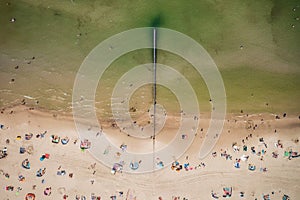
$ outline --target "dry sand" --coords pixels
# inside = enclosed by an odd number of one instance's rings
[[[223,195],[223,187],[233,187],[232,199],[262,199],[262,194],[270,194],[270,199],[281,199],[285,193],[293,200],[299,199],[300,179],[300,158],[294,158],[290,160],[284,156],[284,150],[300,151],[299,143],[294,142],[300,137],[300,121],[297,116],[288,116],[277,120],[273,114],[260,114],[249,116],[228,115],[225,124],[221,137],[213,151],[218,152],[216,157],[210,155],[203,160],[198,159],[199,148],[205,136],[209,120],[204,118],[201,122],[197,136],[193,144],[185,154],[178,162],[182,164],[189,163],[193,170],[188,170],[175,171],[169,166],[160,171],[144,174],[133,174],[121,173],[111,174],[111,170],[100,163],[87,151],[80,151],[78,137],[72,117],[60,115],[54,116],[48,112],[31,110],[23,105],[5,109],[0,116],[0,124],[5,125],[0,131],[0,149],[7,147],[8,156],[0,160],[0,190],[0,199],[24,199],[26,194],[31,192],[35,194],[37,199],[63,199],[63,195],[68,195],[68,199],[75,199],[76,195],[85,196],[90,200],[92,192],[103,199],[111,199],[110,197],[116,195],[117,200],[125,199],[129,189],[132,193],[132,199],[143,200],[150,200],[155,199],[172,200],[176,197],[185,198],[189,200],[202,200],[212,199],[211,191],[216,192],[218,196]],[[70,137],[70,142],[66,145],[52,143],[50,137],[54,133],[62,138],[66,136]],[[116,146],[127,142],[129,150],[134,144],[123,137],[111,135]],[[250,156],[247,162],[241,161],[239,170],[234,167],[235,159],[240,157],[244,154]],[[250,146],[255,146],[255,151],[267,150],[262,161],[260,160],[261,156],[251,153]],[[33,149],[32,154],[19,154],[20,146],[27,148],[32,145]],[[31,164],[31,169],[22,168],[21,163],[27,157]],[[36,170],[46,167],[46,174],[42,177],[36,177]],[[221,149],[232,156],[232,160],[227,160],[221,156]],[[51,187],[52,191],[50,197],[43,194],[46,187]],[[50,154],[50,158],[40,162],[40,157],[46,153]],[[276,148],[274,144],[280,139],[284,148]],[[33,139],[25,140],[25,133],[33,133]],[[256,171],[248,171],[248,164],[256,165]],[[36,138],[37,134],[42,133],[47,130],[45,138]],[[232,147],[235,141],[240,150],[235,153]],[[66,175],[62,176],[57,175],[58,170],[66,170]],[[25,181],[21,182],[17,179],[19,175],[25,176]],[[6,186],[14,186],[14,191],[6,191]],[[248,148],[247,152],[243,150],[243,138]],[[278,158],[272,158],[272,152],[278,152]],[[109,128],[104,128],[105,132],[117,132]],[[263,137],[267,147],[258,140]],[[245,198],[240,198],[240,192],[245,192]],[[263,167],[267,167],[267,172],[259,171]],[[4,177],[5,173],[9,174],[9,178]],[[21,136],[23,139],[17,140],[17,136]],[[205,166],[197,166],[201,163],[205,163]],[[69,178],[69,173],[73,173],[73,177]],[[123,198],[118,194],[124,192]],[[252,128],[245,128],[251,124]],[[258,128],[253,129],[256,123]],[[11,141],[6,145],[7,139]],[[252,137],[247,138],[252,133]]]

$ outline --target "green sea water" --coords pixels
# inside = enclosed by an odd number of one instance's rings
[[[162,1],[148,1],[144,0],[136,1],[57,0],[49,1],[26,0],[0,1],[0,108],[21,103],[24,98],[27,105],[68,113],[72,111],[72,90],[75,77],[80,66],[84,59],[93,48],[102,41],[111,36],[126,30],[139,27],[158,26],[177,30],[191,37],[202,45],[210,54],[219,68],[223,78],[226,89],[228,105],[228,112],[239,112],[243,110],[250,113],[259,112],[288,112],[298,114],[300,110],[299,100],[300,96],[300,20],[300,4],[297,0],[283,1],[243,1],[235,0],[231,1],[209,0],[194,1],[190,0]],[[117,80],[127,71],[133,67],[145,63],[152,62],[151,51],[146,49],[129,53],[121,57],[112,64],[104,75],[97,92],[96,103],[100,117],[110,117],[110,99],[113,87]],[[205,83],[189,63],[177,56],[167,52],[158,51],[158,62],[173,67],[186,76],[195,89],[198,97],[201,111],[210,111],[209,96]],[[178,104],[173,94],[167,89],[163,87],[158,87],[158,100],[172,112],[179,112]],[[149,108],[140,107],[140,95],[144,95],[143,101],[151,105],[151,86],[145,86],[134,95],[131,104],[143,112]],[[12,18],[17,20],[11,23]]]

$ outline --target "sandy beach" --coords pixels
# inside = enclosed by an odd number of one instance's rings
[[[290,157],[284,152],[299,152],[300,123],[298,116],[283,116],[278,114],[279,119],[274,115],[269,114],[245,115],[228,115],[221,137],[211,154],[203,160],[198,160],[199,147],[204,138],[208,125],[207,120],[204,119],[193,144],[181,159],[177,160],[175,164],[158,171],[144,174],[134,174],[118,172],[113,176],[110,168],[104,166],[90,154],[88,150],[82,151],[79,146],[80,142],[71,116],[55,115],[42,111],[34,110],[24,106],[17,106],[2,110],[0,121],[3,126],[0,131],[0,147],[7,152],[7,156],[0,160],[1,179],[1,199],[24,199],[28,193],[36,194],[36,199],[95,199],[99,197],[103,199],[165,199],[171,200],[178,199],[204,199],[223,198],[223,188],[232,188],[232,194],[231,199],[263,199],[263,195],[269,195],[271,199],[282,199],[284,195],[288,195],[291,199],[298,199],[300,163],[299,157]],[[69,137],[69,142],[64,145],[60,142],[56,144],[52,142],[51,135],[56,135],[62,138]],[[131,144],[127,137],[119,137],[113,142],[117,144],[127,143],[129,149]],[[23,168],[21,162],[26,159],[30,161],[30,169]],[[45,168],[45,174],[37,178],[37,170]],[[49,196],[44,194],[46,188],[52,188]],[[25,147],[25,152],[21,155],[19,147]],[[25,135],[32,133],[32,138],[26,140]],[[115,131],[108,128],[104,128],[103,132]],[[249,170],[249,165],[255,166],[255,170]],[[44,154],[48,154],[46,159],[40,159]],[[235,163],[239,163],[239,169]]]
[[[0,2],[0,182],[0,200],[201,200],[218,199],[247,200],[300,200],[300,178],[300,66],[300,7],[299,0],[279,1],[239,1],[195,0],[187,2],[183,0],[136,1],[60,0],[45,1],[31,0],[6,0]]]

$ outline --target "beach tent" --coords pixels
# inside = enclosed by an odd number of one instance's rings
[[[22,167],[26,169],[30,169],[30,163],[28,159],[26,159],[22,161]]]
[[[224,195],[222,196],[225,198],[233,196],[232,195],[232,187],[227,187],[223,188]]]
[[[64,145],[65,145],[69,142],[69,138],[68,137],[64,137],[66,138],[61,139],[61,143]]]
[[[130,168],[133,170],[137,170],[139,167],[139,162],[134,161],[136,162],[131,162],[130,164]]]
[[[251,171],[255,171],[256,170],[256,166],[254,165],[249,164],[248,169]]]
[[[35,194],[31,193],[29,193],[25,196],[25,200],[35,200]]]
[[[290,197],[288,195],[284,195],[282,198],[282,200],[290,200]]]

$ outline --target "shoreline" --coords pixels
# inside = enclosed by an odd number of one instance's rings
[[[29,111],[36,114],[37,115],[50,117],[51,114],[54,118],[58,116],[64,119],[68,119],[73,118],[73,116],[72,112],[68,113],[64,111],[63,112],[51,109],[48,109],[44,107],[40,107],[35,105],[23,105],[20,103],[16,103],[18,104],[8,105],[10,106],[1,107],[0,110],[2,112],[9,110],[8,112],[10,112],[16,110],[23,109],[23,111]],[[285,118],[282,116],[285,114],[289,117],[298,117],[300,120],[300,116],[297,112],[291,113],[282,113],[278,111],[277,113],[275,112],[258,112],[260,113],[255,112],[243,113],[239,112],[233,113],[226,113],[225,119],[237,117],[238,118],[249,118],[262,116],[263,117],[274,116],[274,120],[276,116],[277,116],[281,118]],[[200,115],[206,117],[210,116],[210,112],[200,112]],[[109,120],[108,120],[106,121],[111,121]],[[52,115],[57,115],[55,116]]]

